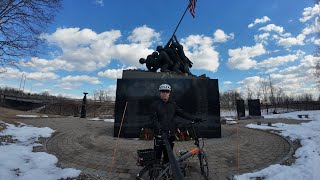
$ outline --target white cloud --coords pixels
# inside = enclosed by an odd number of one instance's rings
[[[51,59],[32,58],[29,62],[22,63],[23,66],[31,68],[38,71],[47,72],[59,70],[72,71],[83,71],[92,72],[104,68],[113,60],[118,60],[125,66],[133,66],[139,68],[143,68],[144,66],[140,64],[138,60],[143,57],[145,58],[155,50],[149,47],[160,40],[160,33],[159,33],[145,25],[140,27],[135,28],[129,36],[128,39],[131,43],[125,44],[117,43],[122,36],[119,30],[106,31],[99,34],[90,29],[70,28],[58,28],[54,33],[42,35],[42,38],[46,39],[50,44],[55,45],[62,50]],[[188,58],[194,63],[192,69],[202,69],[216,72],[219,66],[219,54],[212,45],[214,37],[210,37],[197,35],[192,35],[180,41],[184,46],[184,50]],[[222,30],[217,30],[216,33],[215,40],[222,42],[233,38],[233,34],[226,35]]]
[[[113,79],[117,79],[122,78],[122,75],[123,69],[108,69],[103,72],[98,72],[98,76],[103,77],[111,78]]]
[[[67,51],[72,50],[76,48],[88,48],[94,42],[101,40],[103,40],[105,44],[111,45],[114,41],[118,39],[121,35],[120,31],[115,30],[104,32],[100,34],[98,34],[90,29],[85,28],[85,29],[80,30],[80,28],[57,28],[57,29],[54,33],[50,34],[45,34],[41,36],[48,41],[50,43],[59,45],[63,51]]]
[[[60,96],[73,99],[78,99],[79,100],[83,99],[83,94],[79,95],[72,94],[66,93],[49,93],[55,96]],[[68,90],[67,88],[66,90]]]
[[[128,69],[138,69],[135,67],[127,67],[129,68],[121,69],[108,69],[103,72],[102,71],[98,72],[98,76],[103,77],[105,77],[113,79],[118,79],[122,78],[122,74],[123,70]]]
[[[74,65],[64,60],[58,59],[59,58],[52,60],[48,60],[35,57],[33,57],[30,61],[22,62],[20,64],[25,67],[29,67],[43,72],[54,71],[58,69],[70,70],[75,69],[76,69]]]
[[[234,39],[234,34],[232,33],[228,34],[230,35],[224,34],[226,33],[222,30],[221,29],[217,29],[214,33],[214,37],[213,42],[226,42],[227,40]]]
[[[107,88],[108,95],[109,93],[111,96],[115,96],[116,95],[116,91],[117,87],[116,85],[109,85]]]
[[[273,87],[277,88],[281,88],[288,95],[300,95],[306,93],[311,93],[315,96],[318,96],[319,94],[318,90],[311,88],[315,83],[313,76],[312,71],[306,73],[306,68],[302,63],[299,65],[290,67],[275,74],[270,74],[270,77]],[[247,89],[250,89],[253,93],[255,99],[257,95],[257,92],[261,91],[261,85],[264,81],[269,84],[269,77],[264,78],[257,76],[251,76],[253,77],[248,77],[238,82],[240,93],[246,97]]]
[[[29,62],[22,64],[24,65],[42,71],[53,71],[61,69],[67,71],[95,71],[104,67],[110,63],[114,59],[121,61],[121,63],[127,66],[143,66],[138,63],[139,58],[144,57],[153,52],[153,50],[148,48],[153,44],[158,41],[160,34],[144,25],[145,26],[135,28],[128,39],[132,42],[128,44],[115,44],[122,36],[119,30],[106,31],[99,34],[90,29],[70,28],[58,28],[55,33],[42,35],[42,38],[46,39],[50,44],[58,46],[61,50],[60,54],[49,60],[47,59],[34,58]]]
[[[320,39],[315,39],[314,42],[315,45],[320,45]]]
[[[6,68],[4,72],[0,73],[0,78],[11,79],[16,79],[21,78],[21,77],[23,73],[24,72],[22,72],[17,69],[10,68]]]
[[[296,95],[297,89],[302,88],[306,81],[308,81],[308,78],[305,76],[299,76],[299,74],[282,74],[280,71],[280,74],[272,74],[270,75],[272,82],[275,87],[279,87],[283,88],[286,92],[289,92]]]
[[[277,34],[283,34],[284,30],[284,28],[280,26],[276,26],[275,24],[267,24],[269,25],[259,28],[259,31],[273,32],[272,31],[279,33]]]
[[[288,62],[292,62],[298,59],[299,57],[300,56],[295,54],[293,55],[289,55],[273,57],[266,59],[258,63],[257,64],[258,67],[262,67],[267,68],[275,67],[287,64]]]
[[[95,0],[96,4],[100,5],[102,8],[104,5],[104,0],[96,0],[96,2]]]
[[[258,43],[269,44],[267,43],[268,37],[271,35],[268,33],[262,33],[264,34],[254,35],[255,42]]]
[[[252,23],[248,25],[248,28],[252,28],[254,25],[267,22],[271,20],[269,17],[265,16],[263,17],[259,19],[260,18],[254,19],[256,20]]]
[[[60,77],[57,74],[50,72],[45,73],[41,72],[30,72],[32,73],[27,72],[23,72],[18,70],[19,69],[8,68],[7,67],[6,72],[0,74],[0,78],[11,79],[21,79],[22,77],[26,77],[26,79],[38,80],[43,81],[54,80]]]
[[[135,28],[132,33],[127,39],[134,43],[139,43],[146,44],[146,46],[150,46],[151,44],[159,41],[160,39],[160,33],[155,32],[155,30],[150,28],[145,25],[144,26]]]
[[[213,39],[212,38],[201,35],[191,35],[186,38],[187,39],[182,39],[180,43],[184,46],[184,50],[187,57],[193,62],[193,66],[192,69],[201,69],[216,72],[219,66],[219,54],[214,48],[212,44],[213,43]]]
[[[302,33],[305,35],[307,35],[316,33],[320,32],[320,18],[318,17],[316,17],[313,24],[308,25],[307,27],[302,30]]]
[[[54,80],[60,77],[59,76],[59,75],[56,74],[51,72],[45,72],[47,73],[41,72],[35,72],[31,73],[27,73],[26,76],[29,79],[38,80],[45,81],[50,80]]]
[[[83,83],[75,82],[61,82],[58,84],[53,86],[55,87],[62,88],[60,89],[67,90],[72,90],[77,88],[81,86],[82,84]]]
[[[224,81],[223,84],[226,85],[232,84],[232,82],[230,81]]]
[[[299,64],[303,67],[308,68],[314,68],[316,64],[315,63],[319,58],[320,57],[316,57],[312,55],[307,55],[301,60],[301,64]]]
[[[316,3],[314,7],[310,7],[304,8],[304,12],[302,14],[303,17],[300,18],[299,21],[304,23],[305,22],[309,20],[315,16],[318,16],[320,11],[320,9],[319,2],[317,5]]]
[[[266,74],[277,71],[278,70],[280,69],[278,68],[270,68],[272,69],[267,69],[265,72]]]
[[[251,76],[253,77],[248,77],[241,81],[240,81],[236,83],[242,85],[244,84],[252,86],[256,86],[261,80],[261,77],[257,76]]]
[[[306,35],[312,34],[320,32],[320,21],[319,17],[320,11],[320,7],[319,2],[312,7],[305,8],[303,14],[302,12],[302,17],[298,20],[300,20],[300,22],[304,23],[308,21],[313,20],[313,23],[309,23],[302,31],[303,34]]]
[[[315,80],[313,75],[315,64],[315,59],[318,58],[311,55],[305,55],[298,65],[295,66],[291,66],[281,70],[276,73],[270,75],[271,79],[273,85],[278,88],[281,87],[287,94],[296,95],[300,95],[306,93],[311,93],[318,96],[319,95],[319,91],[313,91],[310,87],[315,84]],[[270,81],[267,78],[266,81]]]
[[[113,57],[116,59],[120,60],[124,65],[128,66],[143,67],[139,62],[139,59],[142,57],[147,57],[147,55],[151,54],[154,50],[149,49],[145,47],[141,44],[119,44],[117,45],[116,45],[112,48],[113,52]]]
[[[262,44],[256,44],[255,46],[249,47],[243,46],[245,47],[234,49],[230,49],[229,48],[228,53],[230,57],[227,63],[230,68],[235,69],[243,70],[247,70],[256,66],[257,62],[253,59],[251,58],[265,54],[266,52]]]
[[[67,76],[62,78],[61,81],[62,83],[71,82],[83,82],[91,84],[101,84],[101,83],[97,77],[93,77],[85,75],[81,75],[79,76]]]
[[[40,87],[44,85],[43,83],[37,83],[32,86],[39,87]]]
[[[274,34],[275,35],[272,35],[273,40],[279,40],[281,38],[279,36]]]
[[[287,48],[288,48],[295,45],[304,45],[304,41],[306,37],[304,34],[299,34],[296,38],[292,37],[286,38],[280,38],[278,42],[277,43],[278,45],[283,46]]]
[[[237,88],[242,95],[243,97],[247,97],[247,91],[249,90],[254,93],[253,96],[257,96],[256,95],[260,89],[261,91],[260,85],[264,80],[264,79],[258,76],[251,76],[253,77],[248,77],[236,83],[237,84],[240,86]],[[254,98],[256,97],[252,97],[250,98]]]

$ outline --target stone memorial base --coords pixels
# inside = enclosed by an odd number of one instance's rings
[[[258,99],[250,99],[252,100],[248,100],[249,116],[261,116],[261,111],[260,100]]]
[[[120,137],[134,138],[138,138],[143,127],[144,128],[152,128],[152,123],[150,119],[151,110],[150,106],[152,102],[159,98],[160,93],[158,89],[161,84],[165,83],[171,85],[172,89],[170,99],[175,101],[180,108],[195,117],[198,117],[207,120],[196,127],[200,137],[213,138],[221,138],[220,108],[218,82],[218,79],[210,79],[206,77],[184,76],[171,73],[153,72],[149,72],[138,70],[125,70],[123,73],[123,78],[117,80],[117,84],[115,110],[114,137],[118,136],[119,131],[122,118],[124,113],[123,123],[121,130]],[[183,131],[188,129],[190,133],[190,126],[186,126],[190,121],[177,117],[176,120],[178,128]],[[127,108],[124,114],[126,102],[127,104]]]

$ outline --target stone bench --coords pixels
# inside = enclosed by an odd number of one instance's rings
[[[296,115],[300,118],[304,118],[302,117],[309,118],[309,115],[307,114],[303,114],[301,115]]]

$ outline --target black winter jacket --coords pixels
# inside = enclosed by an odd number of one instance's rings
[[[195,118],[190,115],[189,114],[182,111],[174,101],[171,101],[165,102],[160,99],[156,100],[151,106],[152,110],[151,119],[153,123],[153,132],[158,135],[159,135],[163,132],[170,136],[172,136],[175,134],[176,126],[174,119],[176,115],[189,120],[194,120]],[[161,132],[160,133],[160,129],[163,131]]]

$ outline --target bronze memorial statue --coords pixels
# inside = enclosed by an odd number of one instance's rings
[[[158,68],[162,72],[174,72],[180,74],[186,74],[192,76],[194,75],[190,72],[190,68],[191,68],[193,63],[187,58],[183,50],[183,46],[179,43],[175,35],[173,35],[173,36],[169,41],[164,47],[160,46],[157,46],[156,51],[149,55],[148,55],[146,59],[142,58],[138,61],[142,64],[146,64],[147,69],[152,72],[157,72]]]

